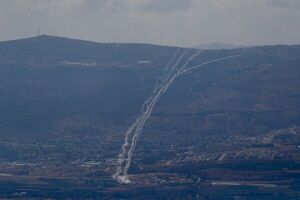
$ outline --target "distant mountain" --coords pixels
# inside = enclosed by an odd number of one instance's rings
[[[99,43],[93,42],[46,35],[36,37],[10,41],[0,42],[0,61],[30,62],[32,63],[41,64],[49,62],[71,62],[75,62],[79,61],[98,64],[109,63],[134,63],[138,61],[150,61],[153,63],[157,64],[158,60],[165,59],[170,54],[165,51],[176,49],[173,47],[165,47],[156,45],[128,43]]]
[[[208,44],[203,44],[195,46],[194,47],[194,48],[203,49],[211,50],[224,49],[232,49],[244,47],[245,46],[241,46],[229,44],[219,43],[206,43]]]

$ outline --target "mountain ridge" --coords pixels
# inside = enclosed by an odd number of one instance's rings
[[[91,40],[82,39],[67,37],[52,35],[48,35],[44,34],[42,35],[24,38],[22,38],[7,40],[0,41],[0,44],[5,43],[23,42],[26,41],[35,41],[50,40],[63,41],[76,42],[88,44],[101,45],[137,45],[156,46],[171,47],[175,47],[177,46],[170,45],[166,45],[147,43],[129,42],[99,42]]]

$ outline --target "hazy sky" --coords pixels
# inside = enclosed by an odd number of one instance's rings
[[[300,0],[0,0],[0,40],[28,37],[35,35],[40,25],[42,34],[57,35],[103,42],[140,42],[186,46],[191,46],[204,43],[219,42],[237,44],[257,44],[300,43]]]

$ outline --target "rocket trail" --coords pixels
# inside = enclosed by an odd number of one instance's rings
[[[127,173],[131,163],[132,157],[133,152],[136,146],[136,143],[143,129],[144,125],[146,121],[150,116],[155,105],[160,98],[166,91],[174,80],[173,76],[174,72],[169,74],[171,75],[165,79],[163,82],[162,86],[153,97],[148,98],[153,100],[148,104],[145,112],[141,119],[140,123],[139,124],[135,130],[135,134],[133,136],[131,146],[128,153],[128,157],[124,170],[124,177],[128,177],[128,175]],[[186,67],[192,59],[198,55],[198,53],[188,59],[182,68]],[[178,61],[176,64],[179,63]],[[181,60],[180,58],[179,61]]]
[[[124,145],[123,143],[121,151],[118,157],[117,166],[117,170],[113,177],[117,179],[118,180],[120,180],[120,175],[124,173],[124,166],[128,156],[128,153],[131,143],[133,131],[135,130],[137,126],[140,122],[142,118],[147,106],[150,102],[151,101],[153,96],[159,88],[160,88],[167,76],[179,63],[183,58],[183,52],[182,55],[181,54],[179,58],[177,58],[182,48],[178,48],[176,52],[170,61],[167,65],[165,71],[169,71],[169,73],[162,75],[164,76],[158,81],[157,81],[156,85],[151,95],[143,105],[141,111],[141,113],[136,120],[129,128],[125,134]],[[120,181],[123,182],[125,181]]]
[[[162,76],[157,82],[153,91],[152,90],[152,94],[156,94],[155,93],[168,78],[173,73],[175,69],[179,64],[185,55],[186,54],[186,50],[183,51],[179,57],[178,56],[181,50],[181,48],[178,48],[177,52],[176,52],[171,60],[168,64],[166,68],[164,70],[165,73]],[[150,99],[149,97],[148,101]],[[177,57],[177,61],[176,59]]]
[[[180,54],[180,48],[178,50],[167,66],[166,73],[157,83],[150,97],[146,101],[143,105],[141,113],[134,123],[130,127],[126,133],[124,143],[122,147],[121,151],[118,157],[117,170],[113,177],[119,182],[126,184],[130,182],[128,175],[128,170],[131,164],[133,152],[134,152],[138,139],[143,129],[145,123],[149,118],[156,104],[160,98],[168,89],[177,77],[185,73],[203,66],[213,63],[218,62],[232,58],[237,57],[237,55],[233,56],[228,56],[208,61],[188,68],[187,67],[193,59],[195,59],[203,51],[198,51],[191,56],[187,58],[184,64],[180,67],[178,67],[187,53],[186,50],[178,57],[179,52]]]
[[[233,56],[228,56],[217,59],[211,60],[200,64],[195,66],[189,67],[191,68],[184,69],[180,71],[179,70],[179,75],[180,75],[193,70],[203,66],[203,65],[207,65],[213,63],[225,60],[232,58],[238,57],[240,55],[231,55]]]
[[[123,147],[122,145],[122,150],[118,157],[117,170],[114,176],[120,182],[126,183],[129,182],[127,176],[127,172],[129,168],[131,161],[133,152],[135,148],[138,137],[141,132],[145,122],[149,117],[152,111],[154,106],[158,100],[161,95],[162,91],[165,91],[165,85],[169,85],[168,82],[173,75],[173,74],[177,74],[175,70],[184,57],[187,52],[183,51],[179,57],[180,49],[178,49],[176,53],[167,66],[167,72],[157,83],[151,95],[144,104],[142,108],[140,116],[136,120],[131,126],[125,134],[125,139]],[[193,58],[189,58],[183,66],[187,66],[192,59]],[[176,60],[177,56],[179,58]],[[195,56],[197,55],[192,55]]]

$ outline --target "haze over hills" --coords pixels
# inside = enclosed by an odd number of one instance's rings
[[[224,49],[229,49],[244,48],[249,47],[251,46],[235,45],[231,44],[219,43],[204,43],[206,44],[202,44],[200,45],[194,46],[194,48],[201,49],[211,50]]]
[[[84,197],[88,194],[90,198],[114,194],[122,188],[122,195],[116,194],[116,198],[129,198],[141,193],[141,197],[154,198],[148,186],[158,187],[169,194],[168,198],[172,199],[172,193],[182,195],[187,193],[176,193],[187,187],[190,194],[196,196],[196,188],[203,188],[203,194],[211,194],[211,186],[220,189],[216,195],[225,193],[230,197],[242,194],[270,195],[271,200],[274,194],[267,189],[270,184],[283,194],[298,194],[299,163],[300,91],[300,45],[282,45],[245,48],[218,48],[214,50],[202,50],[186,67],[192,67],[212,60],[235,55],[231,59],[215,62],[185,73],[178,77],[158,102],[144,128],[133,158],[133,163],[129,170],[135,185],[125,188],[109,178],[115,172],[115,160],[123,143],[125,131],[136,119],[145,100],[150,96],[156,83],[165,72],[167,63],[177,51],[177,47],[141,44],[98,43],[44,35],[43,36],[19,40],[0,42],[0,139],[0,147],[1,173],[8,174],[15,179],[18,188],[24,188],[24,180],[33,183],[25,186],[32,189],[30,194],[36,197],[42,197],[40,191],[49,189],[49,197],[55,193],[71,198],[75,190]],[[198,50],[186,48],[178,66],[183,66],[186,60]],[[10,191],[6,177],[0,176],[0,184],[4,183],[3,191],[12,195],[17,191]],[[243,184],[237,189],[223,191],[223,182],[234,184]],[[89,189],[78,192],[78,186]],[[145,187],[145,190],[137,190],[137,187]],[[296,179],[290,182],[291,176]]]

